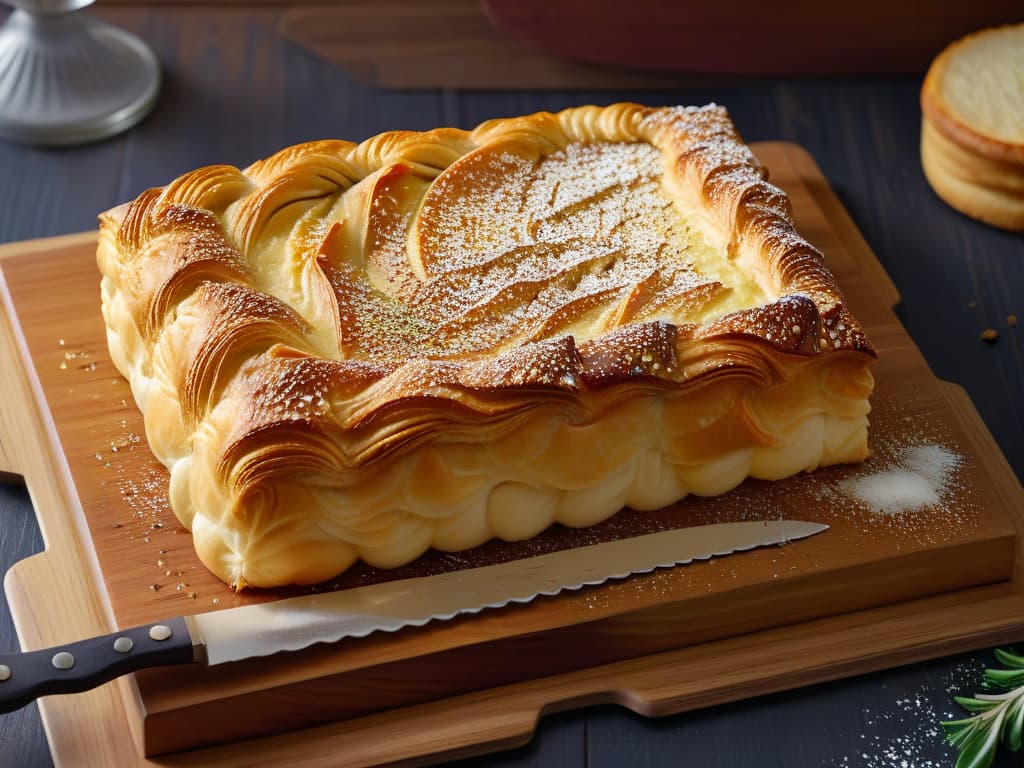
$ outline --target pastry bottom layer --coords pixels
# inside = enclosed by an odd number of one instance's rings
[[[925,116],[922,124],[921,147],[922,164],[926,176],[933,189],[946,203],[964,214],[1001,228],[1024,232],[1024,166],[984,157],[947,136]]]
[[[564,414],[540,412],[524,426],[492,442],[431,442],[387,462],[346,473],[286,475],[261,484],[243,499],[232,498],[216,471],[222,446],[216,425],[231,418],[231,401],[223,401],[194,439],[192,454],[171,462],[171,500],[178,517],[193,533],[196,549],[204,564],[229,584],[263,587],[316,583],[338,575],[358,559],[386,569],[410,562],[431,547],[445,551],[465,550],[497,537],[510,542],[529,539],[556,522],[572,527],[593,526],[627,506],[643,511],[664,507],[692,493],[704,496],[726,493],[748,477],[775,480],[826,465],[864,460],[867,456],[868,395],[874,382],[861,361],[832,360],[806,367],[789,382],[766,389],[724,380],[687,393],[646,393],[619,403],[586,424],[569,423]]]

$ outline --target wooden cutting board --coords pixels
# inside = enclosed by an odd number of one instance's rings
[[[873,460],[861,467],[832,468],[773,484],[752,482],[718,499],[689,499],[657,514],[623,513],[595,531],[550,533],[528,553],[659,528],[778,515],[829,522],[831,531],[808,540],[418,629],[219,668],[150,671],[82,696],[45,699],[40,705],[57,764],[153,764],[140,756],[206,747],[185,755],[160,757],[160,765],[269,765],[300,758],[309,765],[365,764],[403,759],[427,761],[510,746],[527,740],[539,712],[614,700],[647,714],[664,714],[1002,641],[1019,631],[1024,585],[1014,573],[1024,493],[961,390],[937,381],[890,309],[899,296],[806,153],[792,145],[773,143],[754,147],[793,202],[800,229],[820,247],[880,352],[872,429]],[[93,254],[95,234],[4,246],[0,253],[5,314],[0,323],[0,360],[25,362],[0,368],[0,468],[26,476],[48,550],[13,567],[5,584],[22,645],[31,649],[181,613],[227,608],[277,594],[233,594],[202,569],[163,498],[163,471],[150,456],[127,388],[106,357]],[[946,451],[959,458],[940,506],[895,517],[871,513],[843,490],[858,478],[904,465],[913,445]],[[515,556],[516,547],[494,545],[464,557],[429,556],[406,576]],[[362,568],[339,586],[388,577]],[[725,660],[741,644],[750,662],[734,669]]]

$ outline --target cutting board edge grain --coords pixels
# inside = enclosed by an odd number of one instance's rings
[[[88,753],[98,764],[139,765],[273,765],[302,749],[309,765],[335,765],[342,745],[349,765],[369,765],[382,759],[421,762],[470,755],[525,743],[542,713],[594,703],[617,702],[645,714],[660,715],[881,668],[1008,640],[1022,625],[1004,618],[1024,608],[1024,585],[1015,581],[970,589],[968,606],[955,603],[964,593],[950,593],[764,631],[755,634],[505,686],[292,733],[164,757],[157,764],[139,756],[133,747],[125,699],[138,695],[131,678],[80,696],[43,699],[40,706],[56,765],[76,764],[74,758]],[[76,577],[87,558],[75,527],[66,525],[67,492],[48,480],[58,473],[58,458],[21,440],[14,449],[0,445],[0,467],[26,475],[49,550],[14,566],[4,582],[23,646],[40,647],[86,632],[107,631],[106,609],[86,580]],[[694,664],[705,666],[737,642],[753,643],[765,662],[758,678],[741,685],[726,674],[711,691],[702,683],[699,697],[684,684],[692,684]],[[944,395],[972,427],[970,436],[996,458],[997,493],[1020,510],[1024,493],[964,393],[954,385],[942,384]],[[824,182],[825,213],[840,212],[845,219],[835,223],[851,253],[877,273],[885,274]],[[900,625],[900,611],[909,611],[921,635],[915,643],[899,633],[876,632],[880,621]],[[29,408],[15,414],[0,410],[2,434],[9,434],[12,421],[38,429],[43,416]],[[820,176],[809,154],[793,145],[772,144],[776,151],[787,150],[792,164]],[[21,371],[3,376],[4,386],[31,398],[30,376]],[[0,246],[0,258],[58,246],[47,241]],[[892,307],[899,295],[886,276],[884,282],[873,281],[880,297]],[[816,640],[805,653],[793,654],[786,649],[806,633]],[[10,348],[13,334],[6,316],[0,323],[0,341]],[[60,238],[61,247],[86,242],[94,232]],[[71,558],[46,556],[70,545]],[[842,642],[844,636],[859,637],[860,648]],[[63,586],[58,600],[52,600],[53,583]],[[114,737],[97,739],[113,723]],[[24,471],[26,455],[37,469]],[[815,653],[824,654],[820,663],[809,664]],[[380,744],[388,744],[388,754],[381,755]],[[850,230],[860,243],[847,241]],[[958,619],[955,630],[950,619],[954,613]]]
[[[791,595],[776,611],[780,618],[764,619],[768,607],[758,608],[758,598],[773,606],[768,588],[756,589],[730,597],[719,594],[622,617],[504,638],[439,651],[331,675],[331,655],[322,663],[323,675],[295,681],[283,673],[279,684],[258,665],[253,666],[266,688],[233,696],[230,681],[223,692],[214,680],[209,687],[218,693],[202,700],[185,697],[178,708],[144,712],[140,742],[148,754],[159,755],[180,750],[185,743],[190,749],[265,735],[272,728],[281,731],[309,727],[309,714],[283,711],[279,702],[318,702],[318,718],[325,722],[365,718],[379,713],[386,690],[400,690],[398,709],[486,689],[502,687],[541,677],[612,664],[681,647],[691,647],[821,618],[877,606],[880,598],[864,595],[876,591],[886,594],[884,604],[899,600],[876,581],[853,594],[842,581],[854,582],[868,571],[864,567],[834,574],[828,586],[810,578],[807,593],[790,586]],[[1002,552],[1015,544],[1012,535],[995,540],[974,542],[949,553],[935,554],[946,561],[960,557],[972,565],[987,557],[998,565],[986,574],[950,572],[945,583],[935,582],[936,593],[961,588],[969,577],[977,583],[1005,583],[1011,574],[1012,553]],[[158,670],[146,687],[151,691],[175,674],[170,670]],[[923,566],[932,576],[942,570],[932,563]],[[523,657],[535,660],[525,669],[515,661]],[[723,630],[722,615],[732,616],[730,629]],[[475,670],[471,676],[451,674],[451,670]],[[802,598],[807,607],[801,612],[792,604]],[[638,637],[644,627],[652,631],[653,638]],[[912,585],[909,599],[917,599],[921,593]],[[245,719],[232,718],[232,712],[246,711]],[[330,691],[346,691],[348,696],[329,696]],[[309,669],[319,669],[315,653]],[[892,569],[902,574],[910,570],[896,566]],[[830,606],[823,614],[821,604]]]

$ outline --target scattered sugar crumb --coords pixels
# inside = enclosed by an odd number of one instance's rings
[[[1009,314],[1006,319],[1006,322],[1009,327],[1016,327],[1018,322],[1016,314]]]
[[[863,709],[860,737],[861,744],[856,753],[835,759],[829,764],[835,768],[947,768],[955,763],[955,751],[945,743],[940,722],[966,716],[955,703],[952,696],[969,694],[981,675],[982,663],[974,659],[965,659],[934,678],[927,668],[922,670],[926,679],[915,691],[894,701],[885,701],[878,708]]]
[[[994,343],[998,338],[998,331],[990,328],[983,331],[980,338],[984,341],[991,343]]]

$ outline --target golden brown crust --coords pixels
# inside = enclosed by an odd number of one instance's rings
[[[626,504],[664,504],[690,492],[721,492],[748,475],[775,477],[823,464],[863,459],[872,349],[817,251],[795,232],[786,195],[772,186],[720,107],[655,109],[621,104],[486,122],[473,131],[392,132],[356,144],[329,140],[289,148],[242,171],[224,166],[200,169],[101,217],[100,265],[112,357],[132,383],[155,454],[172,469],[172,500],[206,564],[228,582],[263,586],[328,579],[357,557],[396,566],[431,545],[454,550],[496,535],[521,539],[554,520],[583,525]],[[724,255],[722,269],[766,300],[747,305],[727,277],[707,276],[689,262],[703,250]],[[630,456],[608,442],[617,429],[662,430],[664,408],[679,412],[671,428],[651,443],[629,438]],[[612,226],[616,237],[583,243],[578,223],[587,215]],[[549,475],[549,467],[598,438],[605,451]],[[764,407],[783,390],[798,398],[791,408],[771,412]],[[540,189],[549,203],[505,214]],[[547,511],[528,524],[515,518],[524,504]],[[653,249],[682,248],[675,260],[654,258]],[[508,234],[518,220],[527,234]],[[652,449],[663,458],[640,461]]]

